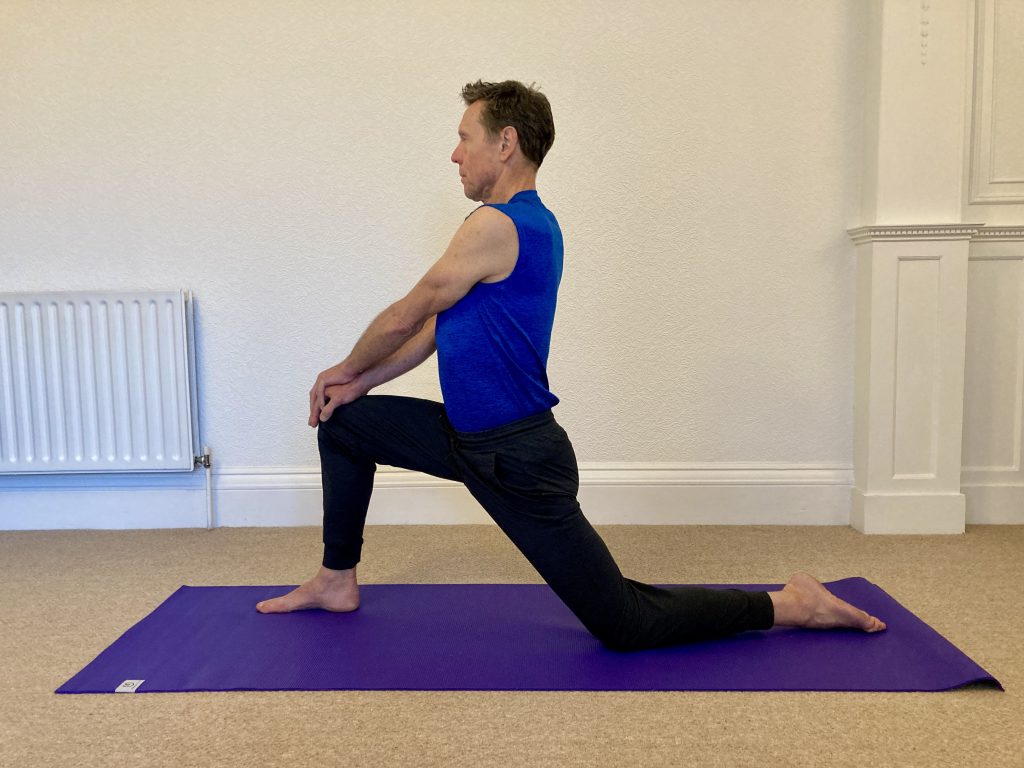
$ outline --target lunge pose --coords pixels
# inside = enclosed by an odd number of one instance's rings
[[[585,627],[610,649],[633,650],[682,643],[780,625],[825,629],[843,627],[875,632],[885,628],[884,623],[829,593],[815,578],[798,572],[779,592],[752,592],[694,587],[665,589],[626,579],[577,502],[578,474],[572,444],[551,413],[558,399],[550,390],[546,370],[557,291],[563,268],[563,242],[559,224],[537,194],[536,175],[555,137],[549,99],[517,81],[466,84],[462,94],[466,105],[451,161],[457,165],[466,197],[482,203],[460,226],[443,255],[406,296],[383,311],[369,326],[345,360],[319,374],[311,391],[309,425],[318,428],[324,495],[323,562],[313,579],[284,596],[258,603],[257,610],[268,613],[315,608],[349,612],[360,605],[356,569],[360,558],[363,528],[377,463],[402,467],[462,482]],[[373,387],[404,374],[436,352],[444,402],[367,394]]]

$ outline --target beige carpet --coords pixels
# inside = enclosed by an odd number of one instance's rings
[[[318,528],[102,532],[0,532],[0,576],[4,592],[0,621],[0,765],[21,768],[40,766],[608,766],[1024,766],[1024,604],[1024,527],[977,526],[958,537],[869,537],[838,527],[674,527],[610,526],[599,528],[627,576],[653,582],[783,582],[792,570],[806,569],[826,580],[861,575],[880,585],[1003,682],[1006,693],[980,688],[933,694],[759,693],[301,692],[57,696],[52,691],[181,585],[294,584],[313,574],[320,559]],[[488,526],[369,527],[360,576],[364,583],[469,582],[535,582],[536,576],[496,528]]]

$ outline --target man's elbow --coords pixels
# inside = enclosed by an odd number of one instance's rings
[[[385,331],[387,335],[404,342],[417,334],[425,324],[425,318],[421,319],[405,310],[400,303],[391,307],[388,313]]]

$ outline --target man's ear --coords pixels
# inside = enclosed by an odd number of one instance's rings
[[[507,150],[514,149],[518,142],[518,134],[516,128],[512,126],[506,126],[501,130],[499,142],[500,150],[504,155]]]

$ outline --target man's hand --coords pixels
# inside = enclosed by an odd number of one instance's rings
[[[321,411],[319,417],[319,421],[327,421],[338,406],[352,402],[367,393],[371,387],[366,385],[361,376],[349,384],[328,386],[325,391],[327,399],[327,403]]]
[[[315,428],[319,422],[328,419],[338,405],[355,400],[367,391],[369,386],[359,391],[362,386],[359,375],[352,375],[346,371],[343,363],[323,371],[319,374],[313,387],[310,391],[310,413],[308,425]],[[327,394],[330,387],[332,394]]]

